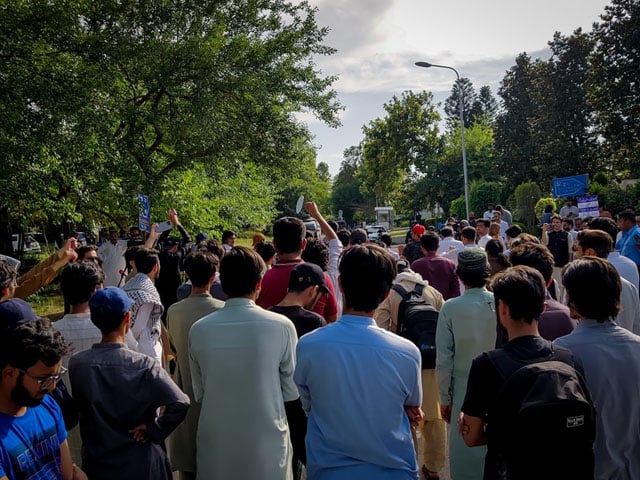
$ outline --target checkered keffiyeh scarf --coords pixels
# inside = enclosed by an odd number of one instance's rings
[[[148,276],[142,273],[139,273],[128,281],[122,288],[133,302],[131,309],[131,327],[133,327],[137,313],[141,306],[145,304],[152,304],[153,308],[151,316],[152,335],[155,339],[156,332],[159,339],[160,335],[160,319],[164,310],[157,290],[153,283]],[[154,331],[157,325],[157,332]]]

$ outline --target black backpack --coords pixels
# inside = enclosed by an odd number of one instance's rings
[[[594,480],[594,470],[595,410],[583,376],[575,368],[571,351],[554,346],[552,353],[549,357],[532,359],[525,362],[513,359],[502,348],[486,353],[495,368],[505,381],[498,393],[495,409],[489,415],[488,433],[490,438],[492,454],[497,470],[497,478],[515,480],[551,479]]]
[[[411,341],[417,346],[421,353],[422,361],[422,369],[435,369],[436,349],[435,341],[437,322],[439,313],[437,309],[424,300],[422,296],[423,289],[423,285],[416,284],[413,290],[407,292],[400,284],[394,284],[392,289],[398,293],[402,298],[398,311],[398,324],[396,333],[401,336]]]

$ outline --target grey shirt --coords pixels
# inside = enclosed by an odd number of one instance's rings
[[[97,343],[91,349],[78,353],[71,358],[69,365],[70,378],[80,417],[80,430],[83,442],[83,468],[91,480],[111,479],[128,480],[162,480],[172,478],[163,441],[185,417],[189,404],[189,399],[176,385],[156,361],[148,356],[128,349],[123,343]],[[148,441],[139,443],[134,441],[131,430],[141,424],[146,424]],[[158,407],[165,407],[162,416],[157,416]]]
[[[640,421],[640,411],[637,407],[637,400],[640,396],[640,337],[608,320],[600,323],[594,320],[581,320],[577,327],[570,334],[555,340],[554,344],[570,349],[576,359],[582,363],[586,382],[591,394],[596,411],[596,435],[594,448],[595,458],[595,478],[600,479],[634,480],[640,478],[640,437],[637,432]]]

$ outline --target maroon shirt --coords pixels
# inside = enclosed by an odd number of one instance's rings
[[[415,272],[421,275],[423,279],[429,282],[429,284],[441,293],[445,300],[460,296],[460,284],[456,272],[456,266],[454,262],[446,258],[439,256],[436,252],[431,252],[426,256],[414,261],[411,265],[411,269]]]
[[[302,258],[284,263],[275,263],[270,270],[267,271],[262,280],[262,287],[258,298],[256,302],[260,307],[267,309],[280,303],[286,295],[291,271],[299,263],[303,263]],[[326,294],[321,295],[313,310],[324,318],[334,315],[338,313],[338,307],[334,289],[331,281],[327,273],[324,272],[325,283],[330,292]]]

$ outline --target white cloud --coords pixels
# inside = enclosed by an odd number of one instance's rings
[[[312,0],[311,4],[318,7],[317,20],[319,25],[331,28],[325,43],[339,50],[334,56],[317,58],[316,62],[324,75],[339,75],[339,80],[333,85],[346,109],[341,113],[342,127],[332,129],[308,116],[308,123],[318,146],[318,160],[328,162],[332,175],[338,172],[344,149],[357,144],[362,138],[361,127],[384,113],[382,105],[403,90],[432,91],[436,100],[442,102],[448,96],[456,74],[444,69],[425,69],[414,66],[414,62],[419,60],[454,66],[461,75],[470,79],[476,88],[489,84],[496,96],[499,83],[519,53],[526,51],[535,58],[548,56],[547,44],[556,30],[568,35],[579,26],[588,31],[609,2],[602,0],[539,0],[532,2],[521,0],[492,0],[488,3],[469,0],[350,0]]]

